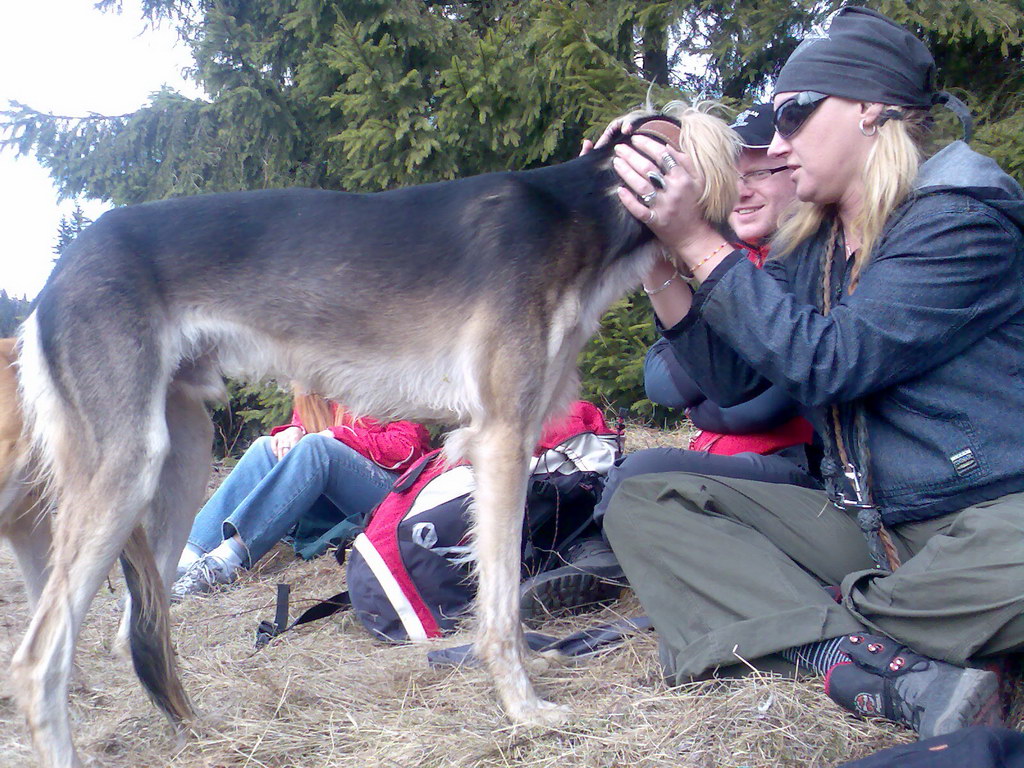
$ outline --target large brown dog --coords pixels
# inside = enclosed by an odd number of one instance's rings
[[[525,669],[525,644],[518,618],[519,551],[529,458],[544,422],[576,397],[576,357],[611,302],[638,283],[660,252],[651,232],[622,208],[609,145],[565,164],[365,195],[295,189],[187,197],[109,211],[66,250],[20,335],[20,379],[36,457],[48,472],[57,503],[52,571],[12,669],[38,754],[45,766],[77,767],[66,708],[67,674],[83,615],[119,552],[131,594],[131,648],[136,670],[156,702],[175,722],[187,721],[193,713],[177,677],[169,642],[166,588],[202,494],[209,466],[211,429],[203,401],[223,395],[222,375],[275,376],[344,403],[355,412],[390,419],[434,420],[462,425],[445,444],[449,457],[466,456],[476,469],[474,542],[479,575],[477,651],[487,664],[506,712],[515,722],[552,723],[564,717],[563,709],[538,698]],[[709,220],[725,221],[735,195],[735,137],[720,120],[690,109],[676,131],[705,184],[704,211]]]

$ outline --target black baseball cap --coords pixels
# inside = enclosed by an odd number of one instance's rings
[[[773,106],[768,103],[757,103],[740,113],[729,127],[740,136],[742,147],[752,149],[766,149],[770,144],[773,138],[775,130],[773,122]]]

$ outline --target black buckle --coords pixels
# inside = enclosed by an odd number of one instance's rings
[[[275,618],[273,622],[266,620],[261,621],[256,630],[255,649],[262,649],[274,638],[286,631],[288,627],[290,584],[278,583],[277,588]]]

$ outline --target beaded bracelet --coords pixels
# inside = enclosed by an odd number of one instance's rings
[[[680,271],[676,270],[663,284],[658,287],[653,289],[649,289],[645,286],[642,286],[645,293],[649,296],[655,295],[666,289],[677,277],[681,277]]]
[[[722,250],[730,245],[728,242],[723,242],[720,246],[713,251],[710,255],[706,257],[691,268],[691,272],[695,273],[697,269],[698,269],[713,258],[719,254]]]

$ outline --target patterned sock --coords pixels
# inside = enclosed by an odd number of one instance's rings
[[[782,657],[802,668],[808,668],[822,674],[826,673],[834,665],[848,660],[847,655],[839,650],[839,646],[844,637],[839,637],[787,649],[779,652]]]

